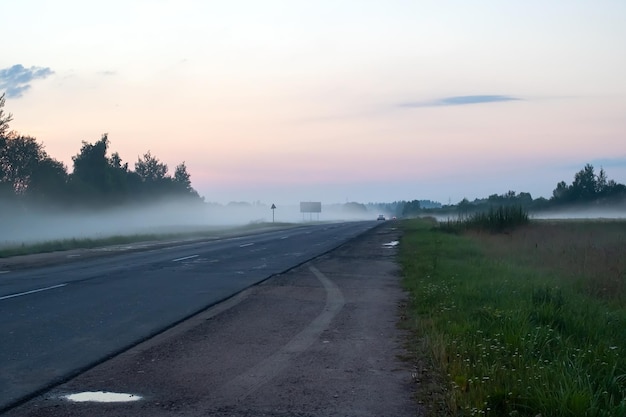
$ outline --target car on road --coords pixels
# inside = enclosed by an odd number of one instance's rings
[[[381,221],[382,219],[382,221],[386,220],[385,216],[383,214],[379,214],[377,218],[377,221]]]

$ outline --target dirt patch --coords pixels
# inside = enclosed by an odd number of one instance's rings
[[[399,269],[395,261],[397,247],[383,244],[399,240],[400,231],[390,221],[333,251],[285,274],[274,277],[132,349],[92,369],[30,402],[7,412],[7,417],[24,416],[192,416],[419,416],[423,410],[414,400],[414,373],[412,363],[400,359],[408,354],[404,348],[408,336],[397,326],[401,305],[405,296],[400,287]],[[104,391],[140,395],[142,400],[123,403],[72,403],[62,396],[85,391]]]

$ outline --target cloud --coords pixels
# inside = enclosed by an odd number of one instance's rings
[[[422,102],[409,102],[401,103],[399,107],[405,107],[409,108],[418,107],[454,106],[489,103],[500,102],[517,101],[522,99],[504,95],[469,95],[467,96],[456,96],[440,98],[434,100]]]
[[[43,79],[55,73],[50,68],[46,67],[34,67],[26,68],[20,64],[18,64],[11,67],[3,69],[0,69],[0,91],[4,90],[7,97],[18,98],[22,96],[31,87],[30,83],[37,79]]]

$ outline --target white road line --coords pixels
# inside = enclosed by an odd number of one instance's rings
[[[190,256],[179,258],[172,260],[172,262],[177,262],[194,258],[198,257],[200,255],[192,255]]]
[[[284,236],[279,239],[283,240],[286,239],[290,236]]]
[[[4,271],[0,271],[0,274],[5,274],[11,272],[7,270],[2,270]]]
[[[244,244],[240,245],[240,248],[246,247],[254,245],[254,243],[246,243],[248,244]]]
[[[37,289],[25,292],[13,294],[5,296],[0,297],[0,300],[3,300],[12,298],[31,294],[44,291],[53,289],[63,287],[67,285],[67,283],[62,283],[64,284],[60,284],[44,288]]]

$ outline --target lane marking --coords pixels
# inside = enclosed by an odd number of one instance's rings
[[[172,262],[177,262],[181,261],[195,258],[199,256],[200,255],[192,255],[190,256],[179,258],[172,260]]]
[[[2,270],[4,271],[0,271],[0,274],[5,274],[11,272],[7,270]]]
[[[241,401],[260,388],[282,372],[297,356],[311,347],[320,336],[323,331],[327,329],[334,318],[345,305],[345,299],[338,286],[313,266],[308,268],[321,283],[326,291],[326,303],[320,314],[286,344],[276,352],[259,363],[225,384],[219,392],[218,396],[234,397]]]
[[[60,284],[48,287],[33,290],[9,295],[0,297],[0,300],[3,300],[12,298],[31,294],[63,287],[67,285],[67,283],[62,283],[64,284]]]
[[[254,245],[254,243],[248,243],[240,245],[240,248],[246,247]]]
[[[289,238],[288,237],[290,236],[284,236],[279,239],[282,240]]]

